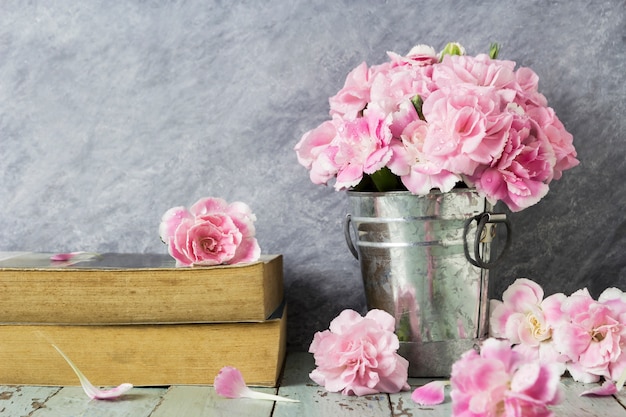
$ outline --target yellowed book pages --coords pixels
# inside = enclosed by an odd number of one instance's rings
[[[286,311],[280,310],[281,314],[264,322],[247,323],[177,324],[147,325],[70,326],[46,325],[0,325],[0,385],[80,385],[77,377],[52,345],[58,346],[96,386],[113,386],[125,382],[140,386],[152,386],[186,384],[212,385],[214,378],[223,366],[234,366],[242,372],[246,383],[257,386],[275,386],[285,358],[286,340]]]
[[[283,300],[283,264],[281,255],[265,255],[257,262],[228,266],[177,268],[169,255],[141,254],[103,254],[96,260],[67,265],[50,261],[50,254],[23,254],[0,261],[0,322],[26,324],[127,324],[150,323],[187,323],[261,321],[267,319]]]

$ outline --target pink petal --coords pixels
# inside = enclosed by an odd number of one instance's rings
[[[57,253],[50,256],[50,260],[54,262],[66,262],[71,261],[75,262],[91,260],[92,259],[99,256],[99,254],[90,252],[80,251],[75,252],[63,253]]]
[[[433,381],[414,390],[411,396],[412,400],[416,403],[420,405],[437,405],[443,403],[445,395],[444,394],[444,388],[450,382],[444,381]]]
[[[605,381],[601,386],[597,386],[581,393],[580,396],[594,395],[597,396],[607,396],[612,395],[618,392],[618,390],[614,382],[610,381]]]
[[[242,375],[238,369],[226,366],[222,368],[219,372],[214,381],[214,387],[217,394],[227,398],[240,398],[246,386]]]
[[[242,374],[237,368],[226,366],[221,369],[214,380],[214,389],[218,395],[228,398],[247,398],[264,400],[288,402],[300,402],[297,400],[276,395],[255,391],[246,386]]]
[[[114,399],[118,398],[128,391],[133,388],[133,385],[129,383],[123,383],[116,387],[109,389],[99,389],[92,385],[86,377],[78,368],[56,345],[52,345],[67,362],[78,377],[84,391],[89,398],[101,400]]]

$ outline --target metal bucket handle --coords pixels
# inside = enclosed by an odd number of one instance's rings
[[[464,226],[463,243],[465,255],[468,261],[476,267],[488,269],[494,266],[504,254],[510,245],[512,233],[511,225],[505,214],[497,214],[485,212],[466,220]],[[491,233],[486,228],[487,224],[494,224],[497,223],[504,223],[507,229],[507,236],[505,245],[499,256],[496,260],[489,262],[485,262],[480,255],[480,243],[484,241],[488,232]],[[343,223],[344,236],[348,247],[355,259],[359,260],[359,255],[352,238],[351,231],[351,215],[347,214]],[[474,243],[474,259],[470,255],[467,240],[467,235],[470,226],[473,221],[477,221],[477,228]],[[491,229],[494,233],[496,229]]]
[[[344,231],[344,236],[347,244],[350,251],[358,261],[359,257],[358,252],[353,242],[351,232],[350,233],[351,227],[350,228],[351,220],[351,215],[349,214],[348,213],[344,219],[343,227]]]
[[[512,235],[511,225],[505,214],[499,214],[484,212],[465,221],[463,239],[464,250],[467,260],[473,265],[480,268],[488,269],[496,265],[508,248],[510,244]],[[505,245],[503,249],[495,260],[487,262],[483,260],[480,254],[480,243],[489,240],[493,237],[491,233],[495,234],[495,228],[485,228],[489,224],[497,224],[504,223],[507,229],[507,235]],[[474,258],[470,256],[467,240],[467,234],[470,226],[473,221],[477,221],[477,228],[474,243]]]

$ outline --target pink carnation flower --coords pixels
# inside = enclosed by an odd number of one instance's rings
[[[568,357],[567,368],[574,379],[585,383],[596,382],[602,377],[609,380],[617,380],[621,373],[626,368],[626,356],[621,349],[626,341],[626,331],[624,311],[626,311],[626,303],[621,294],[616,298],[616,289],[607,290],[597,302],[590,295],[586,288],[575,292],[562,303],[561,310],[563,314],[564,320],[553,332],[554,343],[557,349]]]
[[[363,62],[349,73],[346,78],[343,88],[334,96],[329,98],[330,110],[330,114],[348,118],[356,118],[358,114],[365,108],[370,99],[370,72],[365,62]]]
[[[554,365],[530,361],[520,353],[512,350],[508,342],[488,338],[483,344],[479,353],[473,350],[464,353],[458,361],[453,364],[451,375],[452,416],[493,417],[545,417],[554,415],[547,406],[557,404],[561,401],[560,386],[560,373]]]
[[[560,308],[566,297],[560,293],[552,295],[544,299],[544,291],[538,284],[525,278],[515,280],[503,294],[502,301],[491,300],[490,332],[492,336],[506,339],[512,344],[517,345],[516,350],[522,351],[528,357],[542,361],[560,364],[561,374],[565,371],[565,358],[560,355],[552,342],[552,333],[554,329],[560,322],[562,315]]]
[[[401,141],[394,141],[391,146],[393,154],[388,166],[392,172],[400,177],[402,182],[412,194],[423,195],[436,188],[443,192],[448,192],[461,180],[460,176],[441,168],[441,165],[429,160],[428,155],[423,151],[424,143],[428,130],[427,122],[417,119],[407,125],[401,136]]]
[[[331,392],[340,392],[345,395],[367,395],[381,392],[394,393],[409,389],[408,380],[408,361],[396,353],[399,346],[398,338],[394,333],[395,319],[389,314],[381,310],[370,310],[364,318],[353,310],[345,310],[331,322],[329,329],[315,334],[309,350],[314,355],[316,367],[310,374],[311,379]]]
[[[489,166],[501,156],[506,144],[512,121],[512,115],[503,109],[506,105],[495,89],[484,87],[476,87],[468,85],[460,85],[453,88],[447,87],[434,92],[424,101],[423,112],[428,125],[428,132],[424,142],[423,150],[433,162],[440,164],[441,168],[459,174],[472,175],[480,165]]]
[[[188,210],[183,207],[175,207],[169,210],[163,215],[159,230],[161,238],[168,246],[168,250],[171,256],[175,258],[178,266],[231,264],[255,261],[260,257],[260,248],[256,239],[254,223],[256,218],[246,203],[238,202],[229,204],[221,198],[202,198]]]

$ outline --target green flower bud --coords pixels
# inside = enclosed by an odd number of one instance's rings
[[[491,43],[490,47],[489,56],[492,59],[497,59],[500,49],[500,45],[497,43]]]
[[[444,55],[463,55],[465,54],[465,50],[463,46],[459,43],[455,42],[449,42],[443,49],[440,54],[440,61],[443,60]]]

